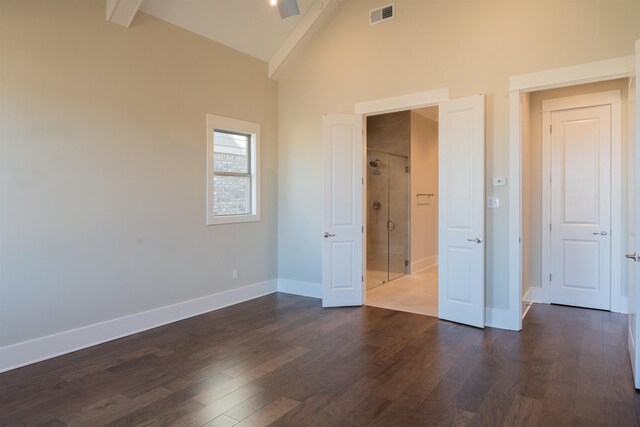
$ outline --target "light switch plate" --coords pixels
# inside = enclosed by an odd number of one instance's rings
[[[494,196],[490,196],[489,198],[488,196],[488,200],[487,204],[488,208],[498,208],[499,206],[499,198]]]
[[[506,186],[507,180],[507,178],[505,177],[494,177],[493,180],[493,186]]]

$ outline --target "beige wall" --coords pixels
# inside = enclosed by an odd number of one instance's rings
[[[411,207],[411,259],[412,273],[420,269],[430,266],[437,262],[438,203],[438,123],[411,111],[411,189],[410,193]],[[417,197],[417,193],[434,194],[434,197]]]
[[[51,1],[3,0],[0,4],[0,125],[1,129],[0,306],[0,346],[6,345],[270,279],[277,277],[276,242],[277,84],[267,79],[267,64],[146,15],[138,13],[130,30],[105,21],[104,0]],[[261,124],[262,220],[256,223],[205,226],[206,113],[222,115]],[[233,282],[231,268],[239,268],[239,278]]]
[[[397,0],[396,5],[397,18],[371,27],[367,19],[369,10],[384,4],[379,1],[349,1],[294,64],[290,64],[279,83],[278,92],[279,123],[278,176],[278,239],[279,277],[319,284],[321,277],[322,188],[322,113],[353,113],[355,103],[433,89],[448,87],[452,98],[481,93],[486,94],[486,193],[500,197],[500,208],[486,211],[486,261],[487,306],[499,309],[509,309],[508,187],[491,187],[492,177],[508,176],[508,84],[510,76],[633,54],[635,40],[640,38],[640,1],[552,1],[452,1],[442,2]]]
[[[523,111],[523,116],[528,111],[529,115],[525,122],[529,122],[528,137],[523,152],[523,231],[523,290],[527,291],[530,286],[540,287],[542,283],[542,248],[541,243],[543,230],[542,225],[542,102],[545,100],[613,90],[620,90],[622,98],[622,149],[623,163],[622,167],[623,199],[623,233],[622,250],[625,251],[627,247],[626,235],[627,213],[627,162],[628,130],[628,79],[616,80],[543,91],[532,92],[529,97],[529,103]],[[625,261],[621,259],[612,263],[612,268],[621,268]],[[626,296],[626,280],[623,280],[623,296]],[[613,167],[612,173],[617,173],[618,169]],[[527,130],[523,126],[523,135]]]

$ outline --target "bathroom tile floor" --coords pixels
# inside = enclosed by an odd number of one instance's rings
[[[366,282],[367,284],[367,290],[369,291],[374,288],[382,285],[384,281],[387,281],[388,275],[387,271],[367,270]]]
[[[438,313],[438,266],[433,266],[410,275],[407,275],[382,285],[376,287],[367,291],[366,300],[366,305],[406,312],[414,313],[437,317]]]

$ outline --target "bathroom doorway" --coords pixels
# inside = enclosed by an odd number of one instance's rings
[[[367,161],[365,178],[366,182],[366,305],[433,316],[438,316],[438,282],[437,259],[438,239],[438,107],[429,107],[367,117],[366,130]]]

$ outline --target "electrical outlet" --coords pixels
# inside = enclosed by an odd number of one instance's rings
[[[234,280],[238,278],[238,269],[233,269],[232,272],[232,277]]]

